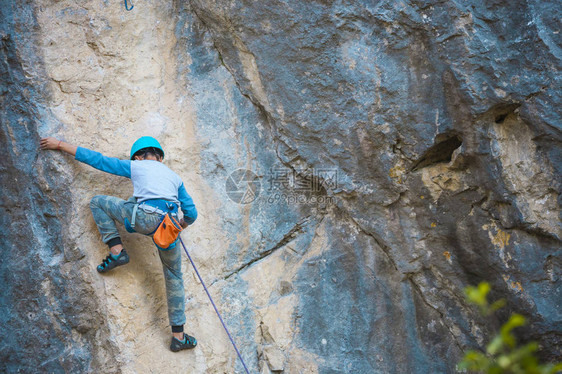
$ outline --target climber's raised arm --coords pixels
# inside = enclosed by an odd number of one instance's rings
[[[48,150],[60,150],[68,153],[74,156],[76,160],[87,164],[99,170],[116,175],[131,178],[131,160],[123,160],[113,157],[104,156],[103,154],[89,149],[72,145],[51,137],[41,139],[41,149]]]

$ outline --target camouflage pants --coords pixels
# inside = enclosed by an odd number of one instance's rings
[[[165,280],[169,322],[173,326],[179,326],[185,324],[185,295],[181,267],[181,247],[177,245],[168,250],[157,250],[162,264]],[[120,236],[116,226],[116,221],[123,225],[126,217],[132,223],[132,214],[136,201],[133,197],[128,200],[124,200],[116,197],[99,195],[91,199],[90,206],[93,216],[104,243]],[[150,235],[154,232],[161,220],[161,215],[157,213],[148,213],[139,208],[137,211],[134,228],[136,232],[146,235]]]

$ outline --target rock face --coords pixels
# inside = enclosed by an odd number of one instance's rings
[[[188,297],[186,329],[201,342],[194,351],[174,354],[167,350],[169,335],[160,262],[149,238],[123,234],[132,263],[100,278],[94,267],[106,254],[88,209],[89,199],[100,193],[126,198],[133,192],[129,180],[101,173],[60,153],[38,151],[39,137],[52,136],[117,157],[126,158],[132,142],[141,135],[155,135],[166,148],[166,164],[180,174],[201,215],[183,236],[252,373],[452,373],[464,350],[484,345],[491,332],[512,310],[526,315],[530,322],[520,337],[540,341],[543,360],[561,357],[560,256],[562,229],[560,214],[561,69],[560,4],[535,0],[519,3],[506,1],[392,2],[202,0],[162,2],[138,0],[130,13],[119,2],[38,0],[33,2],[3,2],[0,10],[1,140],[6,152],[0,162],[3,253],[0,275],[5,287],[0,299],[3,344],[0,350],[1,372],[218,373],[244,372],[187,259],[183,270]],[[506,298],[508,306],[497,321],[485,321],[463,300],[463,287],[485,280],[493,284],[492,298]]]

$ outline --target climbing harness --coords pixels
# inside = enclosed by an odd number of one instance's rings
[[[250,374],[248,369],[234,341],[221,316],[209,292],[192,259],[188,252],[184,243],[179,235],[179,239],[193,267],[211,303],[230,340],[247,374]]]
[[[139,208],[147,213],[157,213],[163,216],[169,214],[173,217],[177,217],[177,213],[178,209],[177,204],[172,203],[168,201],[160,199],[151,199],[134,205],[132,213],[131,222],[126,216],[124,219],[124,225],[126,229],[129,233],[135,233],[135,225],[137,212]],[[148,235],[153,235],[156,230],[153,232]]]
[[[129,11],[131,11],[134,7],[134,6],[131,2],[131,6],[129,9],[127,2],[127,0],[124,0],[126,10]]]

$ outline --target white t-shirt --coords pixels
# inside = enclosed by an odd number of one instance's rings
[[[178,195],[179,188],[182,184],[181,178],[164,164],[160,162],[152,160],[138,160],[136,161],[131,161],[131,179],[133,183],[134,191],[134,196],[138,203],[152,199],[164,199],[179,204]]]

